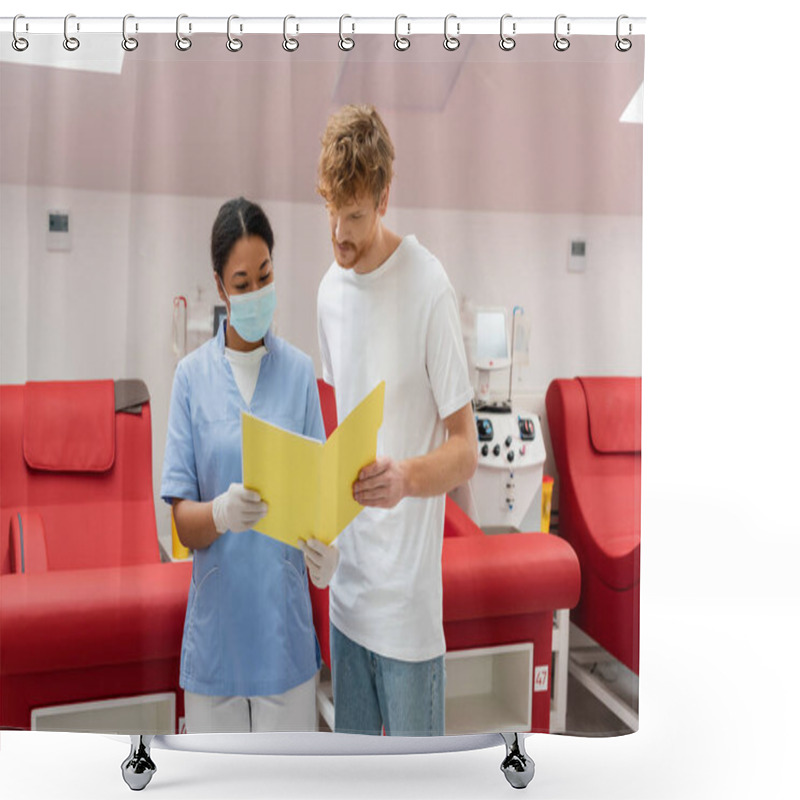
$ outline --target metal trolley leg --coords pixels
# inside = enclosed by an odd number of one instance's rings
[[[502,736],[506,746],[507,754],[501,765],[501,769],[510,785],[515,788],[520,789],[526,788],[534,776],[535,764],[525,751],[524,744],[524,738],[515,733],[503,733]]]
[[[132,790],[139,791],[147,786],[155,773],[157,768],[150,756],[150,745],[154,735],[131,735],[131,748],[129,756],[124,760],[121,766],[123,779]]]

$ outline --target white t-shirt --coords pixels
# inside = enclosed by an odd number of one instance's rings
[[[251,351],[239,351],[225,347],[225,355],[230,364],[238,389],[246,404],[250,405],[258,380],[262,358],[268,352],[263,345]]]
[[[400,460],[426,454],[440,446],[447,439],[443,419],[470,403],[473,395],[464,351],[457,299],[441,263],[412,236],[406,236],[393,254],[377,270],[361,275],[333,263],[323,278],[318,291],[318,322],[323,378],[335,388],[338,420],[342,420],[382,380],[386,381],[384,419],[378,438],[378,454]],[[336,627],[355,642],[383,656],[408,661],[422,661],[443,655],[441,558],[445,495],[429,498],[404,498],[394,509],[365,508],[337,539],[341,560],[330,586],[330,619]]]

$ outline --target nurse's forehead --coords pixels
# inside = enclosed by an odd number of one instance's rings
[[[252,268],[251,265],[256,262],[253,262],[248,263],[238,262],[233,265],[233,270],[230,277],[234,277],[238,275],[242,275],[246,276]],[[269,269],[271,262],[268,254],[259,265],[257,268],[259,272],[263,272]]]

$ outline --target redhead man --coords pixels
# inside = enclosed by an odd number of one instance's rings
[[[334,259],[318,289],[318,328],[324,380],[335,388],[338,418],[343,419],[378,382],[386,382],[384,421],[379,435],[377,460],[363,469],[353,487],[355,499],[366,507],[337,540],[341,557],[330,591],[331,645],[336,731],[394,735],[440,735],[444,733],[444,640],[442,620],[441,556],[446,492],[470,479],[477,465],[476,431],[471,402],[473,397],[463,345],[457,299],[441,263],[410,234],[402,237],[384,226],[393,174],[394,147],[383,121],[372,106],[346,106],[332,116],[323,135],[317,189],[326,202]]]

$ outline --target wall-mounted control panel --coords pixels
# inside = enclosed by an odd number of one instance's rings
[[[587,244],[586,239],[581,237],[571,239],[569,245],[568,272],[573,273],[582,273],[586,272],[587,264]]]
[[[68,210],[49,210],[47,213],[47,222],[46,245],[48,251],[70,251],[72,248],[72,243],[70,225],[70,215]]]

